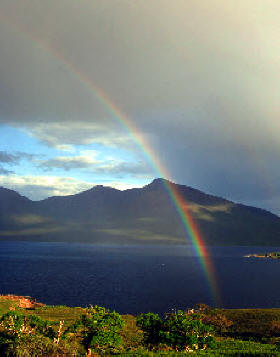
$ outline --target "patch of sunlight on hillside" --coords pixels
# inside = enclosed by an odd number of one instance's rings
[[[226,213],[230,213],[232,208],[234,205],[229,203],[229,204],[212,205],[206,206],[208,205],[202,205],[194,203],[190,203],[192,204],[188,204],[188,209],[193,213],[196,218],[209,221],[215,221],[215,217],[213,215],[214,213],[221,212]]]

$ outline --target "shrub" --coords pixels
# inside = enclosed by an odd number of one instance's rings
[[[51,339],[53,339],[55,335],[55,332],[52,326],[57,325],[57,322],[52,322],[42,319],[38,316],[34,315],[30,315],[26,316],[25,315],[15,311],[11,311],[1,316],[0,322],[1,336],[6,335],[10,338],[19,338],[25,335],[31,334],[35,334],[42,335]]]
[[[136,323],[138,327],[140,327],[143,332],[143,336],[144,342],[147,345],[156,345],[160,343],[160,332],[162,328],[163,322],[161,318],[160,318],[158,314],[150,313],[146,313],[144,314],[140,314],[137,318]]]
[[[214,340],[211,335],[212,329],[210,326],[204,324],[201,320],[197,319],[195,315],[188,315],[179,310],[176,314],[170,314],[165,320],[163,326],[163,330],[160,334],[162,338],[162,342],[168,345],[177,350],[196,349],[202,349],[214,345]]]
[[[201,320],[204,324],[212,326],[215,330],[218,333],[222,335],[226,333],[233,324],[232,320],[227,319],[224,315],[214,310],[209,310],[206,312],[200,312]]]
[[[144,342],[150,347],[160,344],[160,343],[171,347],[176,350],[203,349],[207,347],[212,347],[216,344],[211,334],[212,328],[201,321],[196,314],[189,315],[180,310],[176,313],[167,315],[163,320],[157,315],[149,313],[147,314],[142,314],[137,317],[137,326],[141,328],[144,334]]]
[[[65,353],[69,350],[66,345],[62,346],[58,346],[54,341],[56,334],[53,326],[57,325],[57,322],[52,322],[42,319],[35,315],[29,315],[25,316],[24,314],[14,311],[10,311],[2,316],[0,320],[0,355],[23,356],[40,356],[47,355],[51,356],[52,354]]]
[[[1,351],[2,355],[22,357],[28,357],[49,356],[74,356],[78,355],[78,347],[73,345],[68,345],[64,342],[59,345],[53,343],[50,339],[43,336],[35,335],[29,334],[31,335],[25,335],[18,339],[13,343],[6,345],[6,348]]]
[[[111,312],[103,307],[95,306],[87,309],[86,313],[82,315],[80,319],[75,322],[65,333],[72,332],[78,332],[81,336],[83,347],[89,352],[93,351],[99,353],[117,352],[119,347],[122,345],[122,340],[120,334],[120,330],[124,327],[124,322],[119,314],[115,312]]]

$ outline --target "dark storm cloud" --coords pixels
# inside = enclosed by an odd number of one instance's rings
[[[253,96],[246,92],[261,83],[269,87],[274,66],[263,70],[266,53],[261,51],[261,46],[273,42],[273,25],[268,42],[259,36],[259,22],[263,19],[273,20],[273,11],[268,9],[263,17],[260,9],[254,13],[255,18],[247,13],[256,2],[249,1],[243,6],[241,1],[235,2],[241,16],[235,19],[232,1],[227,5],[212,0],[206,5],[201,1],[178,1],[172,4],[169,0],[137,1],[115,1],[108,0],[82,1],[66,0],[42,2],[26,0],[16,3],[4,0],[0,6],[2,17],[1,41],[5,49],[1,62],[3,111],[14,123],[23,119],[35,123],[42,121],[78,121],[101,122],[110,115],[90,88],[92,82],[103,89],[111,99],[135,120],[138,113],[150,113],[152,109],[164,111],[180,109],[204,108],[207,102],[229,100],[233,105],[241,99],[245,102],[249,99],[255,100],[258,94],[271,95],[263,90]],[[267,56],[267,63],[274,53]]]
[[[104,0],[81,1],[71,0],[50,1],[27,0],[16,2],[2,0],[0,6],[1,17],[0,28],[1,59],[0,66],[0,90],[1,122],[23,127],[40,140],[51,146],[85,144],[94,142],[130,148],[131,140],[110,111],[110,107],[96,95],[93,84],[102,89],[108,97],[124,111],[139,133],[151,138],[149,145],[174,180],[240,201],[265,203],[280,198],[278,154],[280,147],[279,103],[280,83],[279,59],[280,53],[278,44],[280,3],[276,0],[265,2],[261,0],[236,1],[164,0],[122,0],[118,1]]]
[[[200,128],[195,126],[189,127],[189,135],[170,128],[161,130],[161,140],[157,142],[156,151],[166,153],[162,158],[164,166],[168,166],[174,180],[183,184],[187,184],[207,192],[242,203],[253,204],[280,213],[280,209],[275,211],[276,201],[280,202],[279,198],[280,194],[279,182],[280,178],[280,172],[277,163],[279,150],[277,145],[263,141],[262,137],[254,132],[247,132],[249,140],[244,140],[243,135],[230,137],[225,131],[221,131],[218,140],[210,125]],[[165,146],[167,140],[170,145],[166,150]],[[229,126],[229,131],[235,129]],[[269,205],[272,199],[274,204]]]

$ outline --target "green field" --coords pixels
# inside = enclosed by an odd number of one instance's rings
[[[108,353],[123,356],[171,356],[175,355],[202,356],[280,356],[280,309],[259,309],[213,310],[205,311],[206,321],[214,326],[215,333],[216,347],[192,352],[182,352],[170,349],[165,346],[156,346],[152,347],[144,344],[143,333],[136,325],[136,317],[131,315],[121,315],[124,325],[120,332],[122,343],[121,347],[113,353]],[[0,296],[0,316],[12,311],[16,313],[20,313],[26,316],[34,315],[51,322],[57,322],[54,326],[54,331],[58,331],[59,321],[64,321],[63,328],[65,330],[81,317],[87,309],[79,307],[55,306],[46,306],[29,309],[19,308],[17,301],[6,300]],[[42,353],[42,345],[39,353],[34,346],[32,352],[27,352],[16,350],[9,354],[2,349],[0,355],[19,356],[38,356],[42,355],[59,356],[86,356],[86,351],[78,347],[82,337],[78,334],[72,333],[66,342],[62,342],[62,346],[55,353],[50,352]],[[95,353],[94,356],[103,355],[102,353]],[[109,354],[104,352],[105,356]]]

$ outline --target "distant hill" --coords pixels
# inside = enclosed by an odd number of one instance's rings
[[[56,241],[125,244],[179,244],[190,243],[175,208],[166,190],[164,179],[156,179],[142,188],[136,188],[123,191],[103,186],[96,186],[89,190],[70,196],[51,197],[41,201],[32,201],[14,191],[4,188],[0,188],[0,240]],[[171,183],[188,204],[188,207],[207,245],[280,245],[280,218],[265,210],[234,203],[225,199],[206,194],[200,191],[187,186]]]

